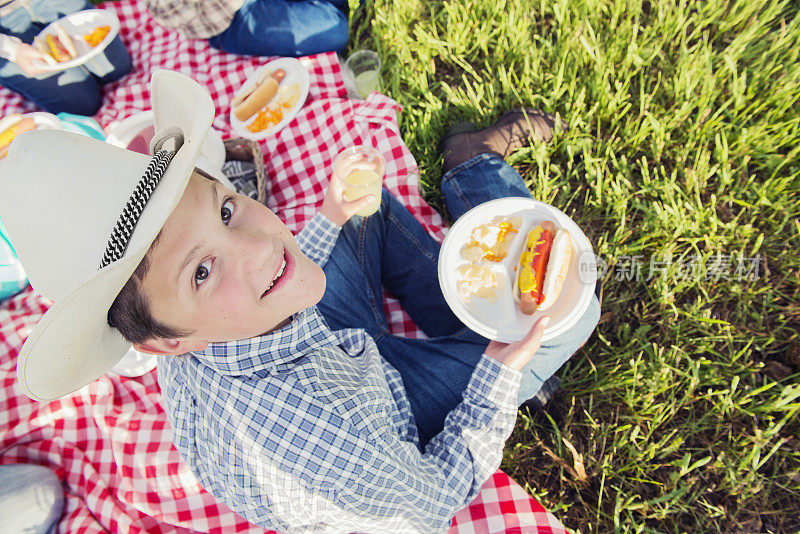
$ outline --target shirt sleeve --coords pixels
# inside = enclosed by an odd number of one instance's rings
[[[11,62],[16,62],[17,51],[22,41],[16,37],[3,34],[0,34],[0,58],[4,58]]]
[[[443,431],[420,453],[416,443],[402,440],[399,436],[376,436],[359,432],[333,408],[320,404],[308,409],[300,406],[288,416],[295,417],[304,412],[321,414],[319,418],[284,428],[272,425],[261,429],[266,443],[262,452],[252,448],[245,452],[246,477],[229,477],[218,471],[222,479],[211,486],[223,492],[219,497],[251,522],[289,534],[320,532],[446,532],[453,516],[472,501],[482,486],[500,465],[504,443],[514,428],[520,373],[484,355],[478,365],[464,394],[464,401],[447,416]],[[280,489],[259,482],[280,477]],[[272,465],[270,459],[287,462],[281,467]],[[300,453],[296,447],[297,442],[304,444]]]
[[[339,235],[341,228],[321,213],[317,213],[296,236],[296,240],[300,248],[304,254],[321,267],[323,267],[327,261]]]
[[[366,510],[367,514],[407,516],[421,532],[447,529],[453,516],[473,500],[483,485],[501,464],[504,445],[513,430],[517,412],[517,395],[521,378],[521,373],[484,355],[479,362],[463,395],[463,401],[446,417],[443,430],[430,441],[422,454],[411,444],[392,450],[377,450],[373,469],[384,474],[378,487],[371,489],[370,497],[354,507],[354,511]],[[353,492],[344,502],[353,498],[357,492]],[[357,526],[357,519],[352,526]]]

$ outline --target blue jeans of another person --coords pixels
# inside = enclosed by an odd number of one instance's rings
[[[0,466],[0,526],[3,533],[49,534],[54,532],[62,513],[64,502],[64,492],[59,479],[53,471],[43,466],[31,464],[10,464]]]
[[[422,446],[442,429],[445,416],[459,404],[474,369],[489,341],[465,327],[449,308],[439,286],[437,264],[440,247],[401,203],[384,190],[379,211],[370,217],[353,217],[343,228],[324,270],[327,280],[327,290],[318,306],[331,329],[363,328],[372,336],[382,354],[401,374],[420,435]],[[493,199],[518,196],[530,198],[530,193],[517,171],[495,154],[483,154],[449,171],[443,178],[441,187],[448,212],[456,219],[474,206]],[[593,296],[588,309],[571,330],[543,344],[533,359],[522,371],[522,381],[518,399],[521,404],[536,394],[544,382],[558,370],[590,336],[599,320],[600,308],[597,298]],[[382,286],[395,296],[417,325],[430,339],[411,339],[390,334],[382,305]]]
[[[348,0],[246,0],[244,4],[236,13],[229,27],[223,32],[209,39],[209,44],[213,47],[226,52],[243,55],[299,57],[329,51],[343,52],[348,40]]]
[[[130,59],[128,55],[115,59],[114,70],[99,79],[94,76],[85,68],[79,66],[45,76],[28,77],[16,64],[0,57],[0,85],[20,94],[44,110],[55,114],[62,112],[88,116],[94,115],[102,104],[101,84],[119,79],[130,71]],[[17,37],[27,44],[31,44],[35,36],[50,23],[64,16],[81,10],[95,8],[86,0],[29,0],[25,5],[14,10],[0,18],[0,33]]]

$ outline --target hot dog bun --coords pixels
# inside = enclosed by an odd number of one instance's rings
[[[247,120],[259,110],[265,107],[277,94],[279,85],[285,76],[285,71],[282,69],[275,70],[277,71],[265,73],[250,90],[239,93],[234,99],[231,104],[233,109],[234,115],[238,120],[243,122]]]
[[[66,51],[70,59],[75,59],[78,55],[75,45],[71,37],[60,25],[56,23],[53,26],[60,42]]]
[[[538,307],[539,310],[546,310],[556,301],[564,285],[571,261],[572,253],[572,244],[570,234],[564,229],[559,229],[554,237],[544,279],[544,286],[542,290],[544,297]]]
[[[58,63],[65,62],[74,59],[78,56],[75,46],[71,38],[63,28],[55,22],[52,26],[54,33],[46,34],[43,39],[36,37],[33,43],[34,47],[41,52],[47,57],[54,59]]]

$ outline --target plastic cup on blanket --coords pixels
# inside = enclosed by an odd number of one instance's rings
[[[344,76],[346,85],[351,84],[355,91],[362,99],[367,97],[371,92],[380,90],[380,82],[381,60],[376,52],[369,50],[359,50],[348,57],[344,64]]]
[[[374,200],[355,214],[365,216],[373,215],[380,206],[382,184],[385,168],[385,161],[380,152],[371,147],[358,145],[347,148],[339,153],[334,161],[333,168],[334,179],[338,180],[343,184],[345,200],[350,201],[356,200],[370,194],[374,196]]]

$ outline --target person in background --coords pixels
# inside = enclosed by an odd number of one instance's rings
[[[195,39],[207,39],[212,47],[230,53],[243,55],[299,57],[329,51],[343,52],[348,40],[348,0],[198,0],[191,2],[179,0],[146,0],[147,6],[155,21],[163,26],[177,30],[187,37]]]
[[[94,115],[102,104],[101,85],[117,80],[131,70],[130,58],[114,65],[114,70],[99,79],[86,69],[79,66],[46,75],[44,55],[31,45],[35,37],[50,23],[72,13],[95,7],[86,0],[0,0],[0,85],[20,94],[44,110],[56,114],[62,112],[88,116]]]

